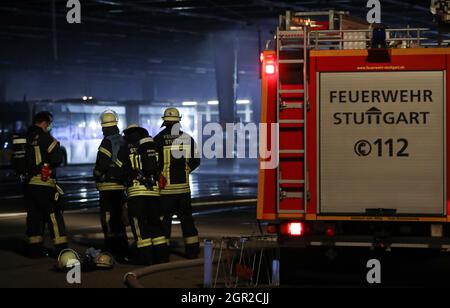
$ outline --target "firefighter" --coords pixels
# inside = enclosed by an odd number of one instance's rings
[[[117,164],[122,167],[124,178],[127,188],[127,201],[130,224],[137,245],[138,257],[137,263],[146,265],[169,262],[168,252],[168,248],[163,225],[161,220],[162,212],[159,196],[159,187],[157,179],[159,172],[157,161],[157,155],[154,142],[147,130],[136,125],[130,125],[124,132],[126,144],[119,152],[119,156]]]
[[[25,196],[27,215],[26,223],[27,227],[28,244],[28,252],[30,257],[39,257],[46,256],[45,250],[43,244],[43,233],[45,228],[45,224],[48,224],[50,234],[54,242],[56,256],[63,250],[67,248],[67,240],[64,221],[60,202],[63,192],[56,183],[56,175],[55,168],[62,164],[63,156],[59,142],[51,136],[50,132],[52,127],[53,117],[51,113],[44,111],[36,114],[33,120],[33,124],[29,129],[27,133],[27,139],[25,159],[26,161],[26,179]]]
[[[185,246],[186,256],[191,259],[197,258],[199,254],[199,243],[198,232],[195,226],[192,214],[191,195],[189,180],[190,173],[196,169],[200,164],[195,142],[191,136],[181,131],[180,126],[181,117],[179,111],[175,108],[167,108],[164,113],[162,127],[166,127],[155,138],[159,159],[160,170],[162,170],[160,181],[161,204],[163,204],[164,214],[163,222],[166,230],[166,237],[170,240],[172,221],[173,214],[177,216],[181,223]]]
[[[121,183],[119,167],[116,165],[117,157],[120,147],[125,143],[118,127],[118,116],[114,111],[106,110],[100,117],[101,124],[104,137],[100,145],[97,155],[96,163],[93,172],[100,198],[101,223],[105,241],[105,249],[114,255],[121,262],[125,262],[128,250],[128,241],[126,231],[126,227],[122,220],[122,217],[125,186]]]

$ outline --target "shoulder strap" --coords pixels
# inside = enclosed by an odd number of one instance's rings
[[[123,144],[123,138],[120,134],[116,134],[114,135],[113,135],[106,137],[111,143],[112,147],[112,151],[111,152],[112,156],[111,158],[113,162],[116,162],[118,158],[118,153],[120,149]]]

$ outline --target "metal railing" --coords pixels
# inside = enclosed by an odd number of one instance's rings
[[[311,48],[316,49],[366,49],[368,44],[372,38],[372,29],[364,29],[362,30],[318,30],[309,32],[309,36],[308,41]],[[389,47],[397,47],[408,48],[412,46],[422,46],[423,42],[430,40],[423,36],[423,32],[430,29],[424,28],[396,28],[394,29],[386,29],[386,42]],[[351,48],[350,43],[359,43],[363,48]]]

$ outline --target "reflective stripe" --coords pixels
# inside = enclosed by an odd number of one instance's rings
[[[64,192],[60,186],[56,185],[56,189],[57,191],[60,195],[64,195]]]
[[[152,245],[152,242],[150,238],[146,239],[142,239],[141,233],[138,221],[139,220],[135,217],[133,217],[133,220],[137,238],[137,248],[142,248],[147,247]]]
[[[142,165],[141,156],[136,154],[130,154],[129,157],[131,164],[133,170],[142,170]]]
[[[60,238],[59,229],[57,221],[54,213],[51,213],[50,215],[51,221],[53,226],[54,236],[55,241]]]
[[[32,236],[28,238],[28,243],[31,244],[35,244],[42,243],[43,241],[43,237],[41,236]]]
[[[187,188],[183,189],[164,189],[160,191],[160,195],[168,195],[179,194],[183,194],[190,193],[191,192],[190,188]]]
[[[13,139],[13,144],[26,144],[27,140],[24,138],[20,138],[16,139]]]
[[[191,146],[187,145],[183,145],[181,149],[184,153],[184,157],[186,158],[185,167],[185,182],[183,183],[171,184],[171,162],[172,150],[179,151],[180,147],[174,145],[170,146],[163,146],[164,159],[163,174],[167,181],[165,189],[161,190],[161,194],[177,194],[186,193],[190,192],[190,185],[189,181],[190,169],[188,165],[188,161],[189,159]],[[171,190],[171,192],[163,192],[163,191]]]
[[[104,154],[110,158],[112,157],[112,153],[105,148],[104,147],[100,147],[99,149],[99,153],[100,152]]]
[[[106,234],[107,236],[110,235],[111,231],[109,225],[110,227],[110,224],[111,216],[109,211],[106,211],[105,214],[105,218],[106,230]]]
[[[163,149],[163,155],[164,163],[163,170],[163,174],[167,181],[166,186],[169,185],[170,185],[170,173],[171,155],[171,147],[169,146],[165,146]]]
[[[152,239],[152,242],[154,246],[160,245],[167,244],[167,241],[165,237],[163,236],[161,237],[160,237]]]
[[[128,191],[127,194],[129,198],[133,197],[142,196],[156,197],[160,195],[159,192],[151,191],[148,190],[144,191],[134,191],[132,192]]]
[[[44,186],[54,188],[56,187],[56,181],[53,179],[49,179],[49,180],[45,182],[41,180],[40,176],[35,176],[31,178],[29,182],[30,185]]]
[[[142,241],[141,233],[140,232],[140,228],[138,223],[138,219],[135,217],[133,217],[134,226],[135,226],[136,233],[138,240],[138,241]]]
[[[64,195],[64,192],[60,186],[56,185],[55,184],[56,191],[54,199],[56,201],[58,201],[60,196]]]
[[[125,190],[125,187],[126,186],[115,183],[98,183],[96,184],[97,190],[102,191],[122,190]]]
[[[58,143],[55,139],[48,148],[47,151],[49,154],[52,152],[57,145]]]
[[[138,241],[137,242],[137,248],[142,248],[150,246],[152,246],[152,240],[149,238],[144,240]]]
[[[180,117],[172,116],[167,116],[163,117],[164,122],[165,121],[174,122],[178,122],[180,121]]]
[[[160,194],[158,185],[153,186],[153,190],[148,189],[146,186],[142,185],[139,181],[135,180],[133,182],[133,186],[128,187],[127,191],[128,197],[141,196],[159,196]]]
[[[153,142],[154,140],[150,137],[146,137],[148,138],[144,138],[139,141],[140,146],[141,145],[145,143]]]
[[[40,165],[42,162],[42,158],[40,148],[39,146],[34,146],[35,158],[35,160],[36,166]]]
[[[199,237],[197,236],[194,236],[190,237],[186,237],[184,240],[186,244],[194,244],[199,243]]]
[[[64,244],[68,242],[68,238],[65,236],[57,238],[54,239],[54,244],[57,245]]]
[[[183,184],[170,184],[169,189],[172,188],[174,189],[189,188],[189,184],[185,183],[181,183]]]
[[[123,165],[123,163],[119,160],[117,159],[115,162],[116,165],[121,168]]]

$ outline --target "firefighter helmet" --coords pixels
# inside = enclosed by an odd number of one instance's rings
[[[110,269],[114,267],[114,259],[112,255],[106,252],[102,252],[96,256],[94,261],[97,268],[99,268]]]
[[[166,122],[180,122],[181,120],[181,118],[179,110],[176,108],[170,107],[172,108],[167,108],[164,112],[164,116],[161,118]]]
[[[80,258],[77,252],[71,249],[65,249],[60,252],[60,253],[58,257],[58,262],[57,267],[62,270],[65,269],[69,269],[77,265],[81,265]]]
[[[132,124],[130,125],[125,129],[128,130],[135,128],[139,128],[139,125],[135,124]]]
[[[101,125],[103,127],[108,127],[117,126],[118,124],[119,118],[116,112],[112,110],[107,110],[103,112],[100,117]]]

